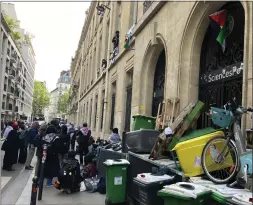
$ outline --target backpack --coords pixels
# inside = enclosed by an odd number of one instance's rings
[[[97,185],[97,191],[101,194],[106,194],[106,181],[104,177],[101,177]]]
[[[64,159],[60,169],[57,184],[58,186],[55,188],[60,189],[58,188],[63,189],[68,193],[72,193],[75,192],[80,191],[81,176],[80,175],[80,165],[77,159]]]

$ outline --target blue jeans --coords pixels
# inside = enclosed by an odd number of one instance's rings
[[[51,178],[47,178],[47,186],[49,186],[54,185],[52,183],[53,179]]]

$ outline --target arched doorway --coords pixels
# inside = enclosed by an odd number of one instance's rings
[[[163,49],[158,58],[156,65],[154,76],[153,96],[152,105],[152,116],[157,116],[157,115],[159,104],[163,102],[164,98],[164,93],[165,75],[165,69],[166,63],[165,50]]]
[[[206,104],[205,111],[200,118],[198,125],[200,127],[205,127],[211,125],[206,114],[210,104],[217,104],[218,107],[221,107],[233,97],[236,97],[237,103],[241,105],[242,99],[242,70],[243,66],[244,24],[245,23],[244,10],[240,2],[231,2],[224,5],[220,10],[226,10],[227,14],[227,22],[229,23],[227,37],[225,40],[225,51],[217,40],[217,35],[214,24],[210,23],[205,35],[201,50],[200,65],[199,90],[199,99]]]

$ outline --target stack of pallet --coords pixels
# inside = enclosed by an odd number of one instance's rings
[[[204,107],[204,102],[203,104],[200,100],[196,103],[189,103],[180,113],[176,118],[175,120],[171,121],[171,123],[167,125],[171,128],[173,135],[172,137],[166,137],[165,132],[162,132],[159,136],[152,150],[149,158],[154,159],[159,159],[164,158],[164,153],[167,152],[173,148],[181,137],[188,131],[192,129],[196,123]]]

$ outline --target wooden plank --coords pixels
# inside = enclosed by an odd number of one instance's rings
[[[160,121],[159,116],[160,118],[159,114],[160,116],[161,103],[159,103],[157,115],[156,120],[156,124],[155,129],[158,130],[160,125]]]
[[[195,105],[195,103],[189,103],[180,113],[175,120],[170,126],[170,129],[171,127],[173,133],[175,132],[178,127],[183,121],[186,116],[190,113]]]
[[[177,138],[180,138],[188,129],[189,131],[189,128],[193,127],[201,114],[202,111],[204,107],[204,103],[200,101],[198,101],[198,102],[194,107],[192,111],[186,116],[181,127],[180,128],[173,136]]]

